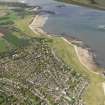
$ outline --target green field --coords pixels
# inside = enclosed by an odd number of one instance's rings
[[[4,34],[3,35],[2,37],[1,35],[0,42],[0,52],[2,52],[10,50],[10,49],[24,46],[28,44],[27,40],[29,37],[33,37],[34,35],[34,33],[29,29],[28,25],[33,17],[32,13],[28,11],[27,13],[27,10],[29,9],[27,9],[22,12],[19,10],[8,10],[7,7],[4,7],[0,6],[0,15],[1,13],[0,20],[0,33]],[[24,13],[24,17],[23,15],[22,13]]]

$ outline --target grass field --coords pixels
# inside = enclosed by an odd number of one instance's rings
[[[33,37],[34,35],[34,33],[30,30],[28,26],[31,21],[33,18],[32,14],[29,13],[29,16],[28,13],[23,17],[22,18],[20,13],[21,12],[12,10],[7,10],[5,6],[5,8],[1,6],[0,7],[0,12],[2,15],[0,17],[0,31],[3,35],[0,39],[0,52],[6,51],[11,48],[14,48],[22,46],[27,45],[27,38],[29,37]]]
[[[19,19],[15,21],[15,25],[24,33],[28,36],[32,37],[36,36],[35,35],[30,29],[28,25],[29,25],[33,18],[33,16],[27,16],[23,19]]]
[[[8,42],[2,38],[0,38],[0,52],[3,52],[9,49],[9,45],[10,46]]]

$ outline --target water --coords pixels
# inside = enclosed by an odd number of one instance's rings
[[[95,51],[98,63],[105,67],[105,27],[104,29],[105,21],[105,12],[103,11],[98,11],[89,9],[82,7],[76,7],[68,6],[66,7],[60,8],[56,10],[57,14],[56,16],[50,16],[49,19],[45,25],[44,28],[47,32],[51,32],[56,34],[60,34],[65,33],[71,36],[78,38],[84,42]]]
[[[47,10],[52,11],[56,13],[56,15],[50,15],[49,18],[44,27],[44,30],[51,33],[60,34],[65,33],[71,36],[78,38],[84,42],[94,50],[96,54],[98,63],[105,67],[105,11],[96,10],[83,7],[66,4],[64,3],[56,2],[52,0],[24,0],[29,4],[34,5],[38,5],[42,7],[44,9],[42,10]],[[59,5],[63,5],[64,6],[59,6]]]

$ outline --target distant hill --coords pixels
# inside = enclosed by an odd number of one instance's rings
[[[0,0],[0,2],[19,2],[24,3],[25,0]]]
[[[105,10],[105,0],[56,0],[59,1],[75,4],[82,5],[94,8],[102,9]]]
[[[18,2],[20,0],[0,0],[0,2]]]

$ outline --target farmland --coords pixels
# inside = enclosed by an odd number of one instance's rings
[[[13,49],[11,48],[16,48],[18,47],[27,45],[27,41],[26,37],[34,35],[33,34],[31,30],[30,32],[30,30],[26,24],[30,24],[29,23],[31,20],[30,17],[31,16],[33,15],[25,15],[24,13],[24,17],[20,11],[12,10],[8,10],[7,7],[1,7],[0,12],[1,10],[0,23],[0,38],[1,36],[0,43],[1,43],[0,46],[1,44],[0,50],[1,48],[0,52],[2,52],[6,50]],[[19,26],[19,22],[21,22],[21,27]],[[30,21],[27,21],[29,18],[30,20]],[[25,19],[23,18],[26,17]],[[23,31],[26,30],[28,31]]]

